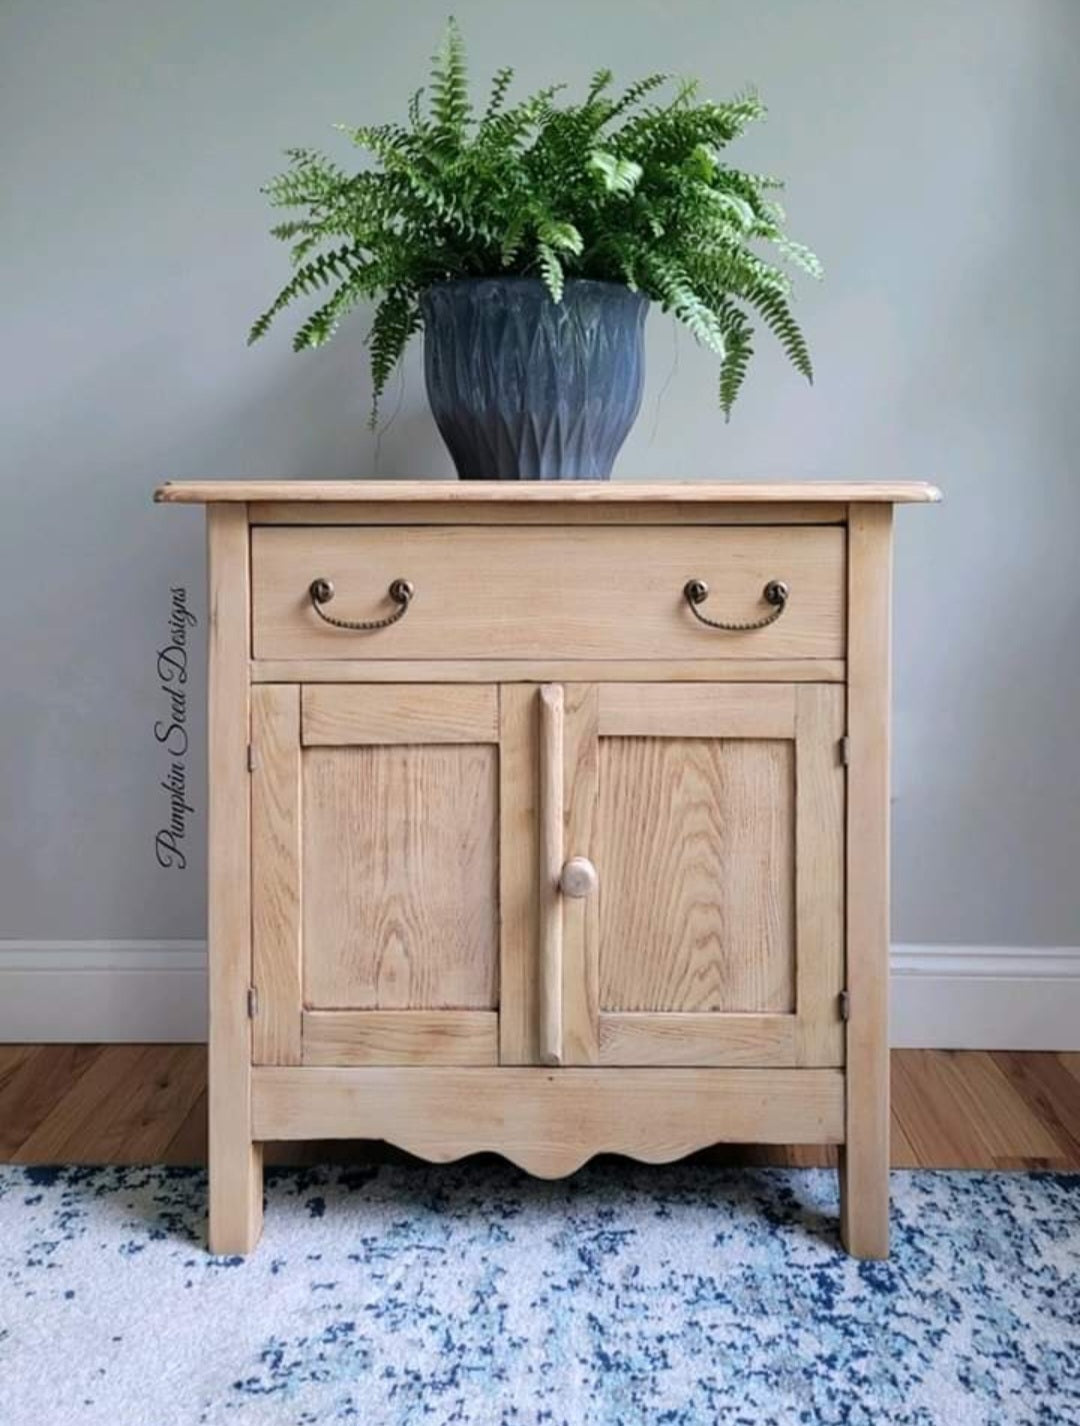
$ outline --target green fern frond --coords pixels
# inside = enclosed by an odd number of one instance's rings
[[[418,136],[397,124],[386,124],[353,128],[339,124],[334,126],[338,131],[347,135],[355,146],[369,152],[377,159],[388,167],[394,167],[409,160],[413,146]]]
[[[305,150],[290,150],[286,153],[290,161],[290,169],[270,180],[261,190],[275,207],[295,207],[313,205],[326,201],[347,180],[343,171],[318,153]]]
[[[706,184],[700,184],[700,195],[702,202],[713,207],[723,223],[733,227],[742,234],[748,235],[753,233],[758,224],[758,217],[752,206],[737,194],[723,191]]]
[[[310,253],[316,249],[323,240],[321,233],[313,233],[294,244],[290,251],[290,265],[296,269],[302,266]]]
[[[720,370],[718,385],[719,402],[726,421],[730,421],[731,411],[744,381],[753,352],[752,340],[753,328],[741,311],[730,304],[724,303],[718,313],[725,336],[726,349]]]
[[[514,67],[506,66],[497,71],[493,78],[488,102],[482,122],[487,122],[494,118],[501,110],[508,90],[515,72]]]
[[[585,100],[585,105],[589,106],[610,86],[613,80],[613,72],[609,69],[603,68],[596,71],[593,76]]]
[[[552,299],[556,302],[561,302],[564,291],[564,272],[559,258],[554,250],[546,243],[539,241],[537,245],[537,259],[544,282]]]
[[[431,111],[439,141],[459,144],[463,141],[471,112],[468,90],[467,68],[463,38],[455,19],[451,17],[448,22],[442,45],[433,58],[431,74]]]
[[[643,265],[665,310],[671,311],[682,321],[701,344],[722,358],[725,353],[724,335],[717,316],[695,290],[687,273],[678,264],[659,254],[651,253],[644,260]]]
[[[280,292],[272,305],[255,321],[248,335],[248,346],[260,339],[266,333],[277,314],[298,297],[309,295],[333,281],[353,275],[353,263],[356,256],[354,249],[343,247],[337,250],[321,255],[299,269],[291,280]]]
[[[537,225],[537,234],[541,244],[561,253],[580,255],[583,250],[583,242],[581,234],[572,223],[554,220],[544,220]]]
[[[310,220],[291,220],[274,226],[269,230],[272,237],[284,241],[289,241],[298,236],[311,234],[314,226]]]
[[[595,150],[589,155],[588,166],[598,177],[607,193],[628,195],[633,193],[643,174],[642,166],[627,158],[621,158],[602,150]]]
[[[390,375],[403,354],[409,340],[421,324],[420,312],[414,294],[402,288],[395,288],[388,291],[376,308],[368,338],[372,383],[372,403],[369,425],[373,430],[377,422],[378,404]]]
[[[815,254],[804,245],[793,241],[780,233],[773,241],[786,260],[798,267],[808,275],[816,280],[822,279],[824,275],[823,266]]]
[[[499,244],[501,266],[505,268],[510,266],[517,257],[525,238],[529,215],[525,209],[512,215],[501,236]]]
[[[330,299],[309,316],[294,335],[292,345],[294,352],[321,346],[333,336],[341,319],[366,294],[367,285],[361,277],[345,281]]]
[[[745,298],[759,313],[778,339],[792,365],[812,384],[813,368],[808,348],[803,335],[792,314],[787,300],[770,287],[759,285],[750,287],[744,294]]]
[[[649,94],[668,82],[671,78],[670,74],[657,72],[643,77],[629,86],[612,106],[607,119],[612,119],[636,106]]]

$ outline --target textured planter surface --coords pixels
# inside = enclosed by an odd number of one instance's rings
[[[568,281],[562,302],[555,304],[539,279],[508,278],[458,280],[434,285],[422,295],[426,384],[432,412],[462,479],[609,479],[614,460],[639,411],[644,378],[643,331],[648,299],[620,284],[582,280]]]

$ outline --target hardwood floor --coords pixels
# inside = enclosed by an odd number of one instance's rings
[[[0,1045],[0,1161],[20,1163],[203,1163],[206,1143],[205,1047],[200,1045]],[[1080,1170],[1080,1053],[972,1052],[910,1050],[892,1052],[892,1160],[894,1167]],[[351,1161],[399,1156],[383,1145],[346,1143],[273,1146],[268,1152],[269,1162]],[[725,1146],[707,1152],[710,1161],[811,1165],[835,1162],[829,1149]]]

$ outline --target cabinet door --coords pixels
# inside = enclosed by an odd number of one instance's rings
[[[565,856],[586,856],[597,868],[597,890],[579,899],[562,898],[562,1062],[610,1065],[838,1065],[844,1056],[839,1000],[843,973],[843,690],[838,685],[654,685],[567,685],[564,691]]]
[[[498,1063],[501,947],[500,802],[529,794],[519,774],[529,729],[512,719],[504,740],[499,689],[493,686],[257,685],[252,689],[253,981],[255,989],[254,1059],[263,1064],[491,1064]],[[530,893],[512,884],[515,863],[510,859],[504,879],[510,900]]]

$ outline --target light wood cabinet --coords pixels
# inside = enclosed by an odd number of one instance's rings
[[[211,1247],[246,1252],[257,1240],[261,1218],[261,1141],[286,1138],[383,1138],[436,1161],[492,1149],[545,1176],[567,1173],[601,1150],[664,1161],[717,1140],[840,1144],[842,1234],[852,1253],[879,1257],[887,1251],[887,749],[889,546],[893,503],[937,498],[930,486],[526,486],[406,483],[166,485],[158,498],[207,502],[210,537],[210,673]]]

